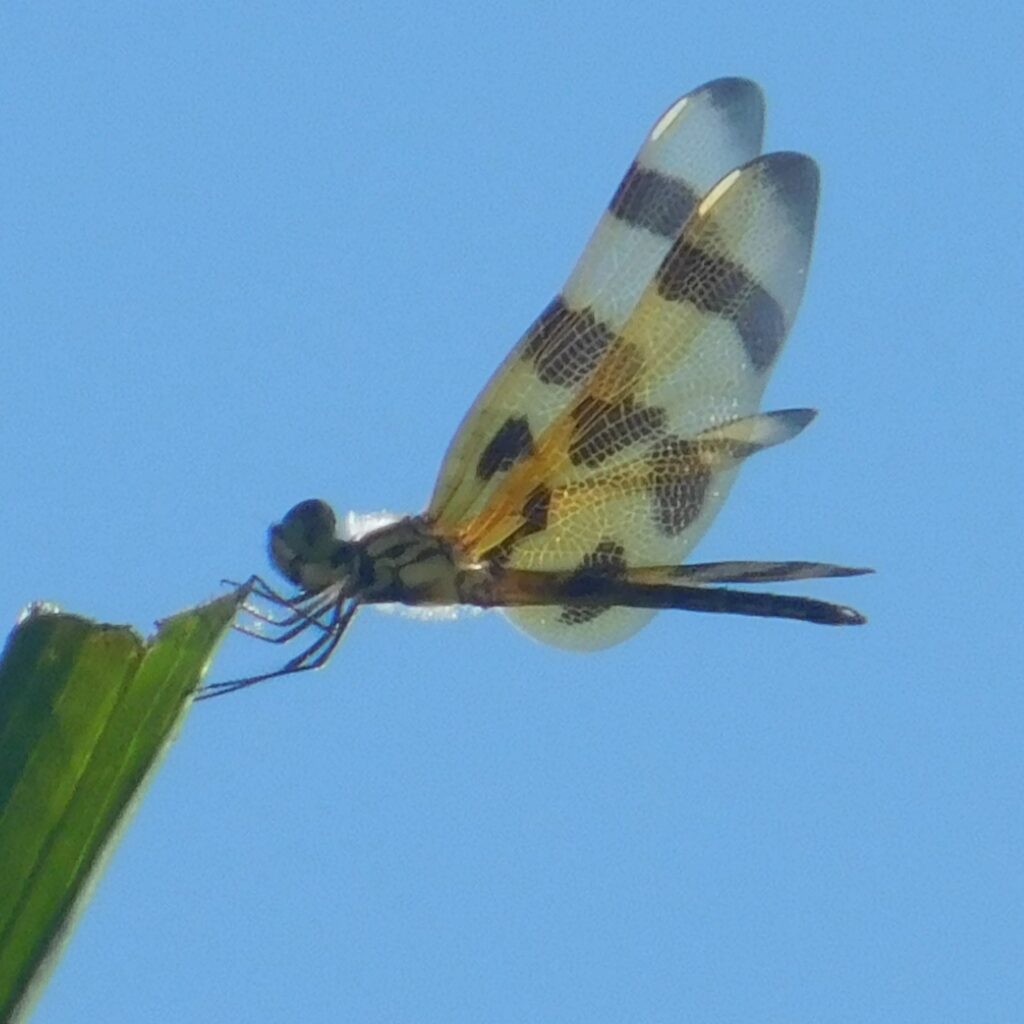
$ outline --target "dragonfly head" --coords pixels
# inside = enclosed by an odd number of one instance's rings
[[[362,556],[361,545],[337,538],[335,513],[327,503],[317,499],[310,499],[297,504],[285,516],[282,521],[271,526],[268,535],[268,547],[271,560],[277,569],[290,581],[308,592],[318,592],[332,586],[340,584],[343,591],[354,591]]]

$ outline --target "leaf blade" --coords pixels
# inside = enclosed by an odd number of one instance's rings
[[[239,591],[164,621],[147,644],[130,628],[95,623],[77,616],[35,611],[14,630],[0,660],[0,873],[5,880],[0,889],[0,1020],[23,1018],[38,993],[89,890],[145,784],[177,732],[215,648],[231,622],[242,595]]]

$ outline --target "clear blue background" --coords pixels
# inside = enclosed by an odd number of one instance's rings
[[[327,671],[196,708],[125,836],[37,1012],[38,1022],[280,1021],[437,1022],[996,1022],[1024,1020],[1020,419],[1022,262],[1020,13],[1015,5],[740,3],[721,4],[5,4],[0,12],[0,468],[1,614],[9,624],[31,598],[137,627],[217,593],[219,578],[265,570],[264,528],[297,500],[320,495],[344,509],[422,509],[450,434],[489,372],[561,283],[650,123],[677,95],[724,73],[755,77],[769,96],[768,146],[812,152],[824,168],[823,204],[810,289],[766,406],[818,405],[823,414],[802,438],[752,462],[697,557],[822,559],[877,566],[879,576],[797,588],[863,608],[872,622],[859,630],[667,613],[623,647],[581,658],[536,645],[494,615],[432,626],[367,612]],[[212,667],[215,680],[273,666],[277,652],[234,637]]]

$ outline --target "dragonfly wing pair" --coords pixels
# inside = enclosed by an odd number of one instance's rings
[[[566,285],[511,352],[468,412],[448,450],[426,515],[429,521],[473,560],[497,560],[509,569],[560,574],[591,571],[620,576],[679,564],[714,519],[745,456],[795,436],[814,415],[809,409],[757,414],[762,392],[799,307],[809,267],[818,198],[818,171],[811,158],[795,153],[760,154],[765,108],[759,87],[744,79],[721,79],[678,100],[654,125],[610,203]],[[655,613],[648,608],[569,605],[507,608],[511,620],[542,641],[575,650],[614,645],[641,627]]]

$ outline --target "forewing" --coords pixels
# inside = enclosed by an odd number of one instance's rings
[[[752,416],[798,307],[809,267],[818,192],[818,173],[812,160],[796,153],[777,153],[758,158],[725,176],[699,204],[620,330],[613,335],[572,404],[533,441],[529,459],[513,465],[477,516],[462,526],[458,538],[472,556],[487,557],[497,551],[513,568],[563,570],[596,564],[638,566],[679,563],[709,525],[732,484],[740,459],[721,460],[712,466],[680,458],[678,479],[650,476],[653,464],[672,464],[672,453],[688,453],[697,440],[768,425],[771,418]],[[541,639],[567,647],[586,648],[617,642],[646,622],[651,613],[643,610],[528,608],[510,611],[513,620]]]
[[[520,340],[472,406],[448,448],[427,513],[442,531],[451,531],[477,514],[502,485],[512,468],[534,452],[537,440],[577,397],[623,327],[702,196],[733,167],[746,162],[760,151],[764,112],[763,97],[754,82],[731,78],[713,81],[678,100],[655,124],[606,210],[565,287]]]

